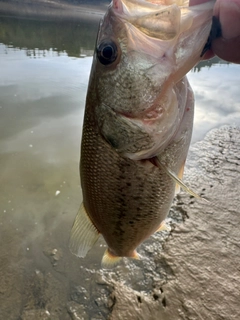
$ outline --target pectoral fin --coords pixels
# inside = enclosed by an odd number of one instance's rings
[[[156,166],[160,168],[165,171],[166,174],[170,177],[184,190],[188,193],[196,198],[201,199],[207,202],[209,202],[208,200],[202,197],[196,193],[187,186],[186,185],[176,174],[165,165],[160,162],[158,158],[159,157],[155,157],[149,160]]]
[[[201,197],[187,186],[186,185],[177,175],[168,168],[165,166],[161,164],[160,165],[160,166],[174,181],[184,190],[188,193],[196,198],[198,198],[200,199]]]
[[[69,247],[72,253],[79,257],[85,257],[87,253],[92,247],[97,240],[99,236],[99,233],[93,224],[88,216],[83,204],[83,202],[80,207],[79,211],[75,219],[71,232],[70,236]]]
[[[178,174],[178,178],[182,181],[184,171],[185,161],[184,162],[181,168],[180,169],[179,173]],[[176,184],[175,191],[175,195],[179,193],[180,191],[180,186],[177,182]]]

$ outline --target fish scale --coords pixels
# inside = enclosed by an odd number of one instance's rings
[[[131,246],[129,246],[129,256],[139,243],[139,239],[143,236],[143,228],[148,221],[149,227],[144,236],[146,238],[156,230],[156,219],[157,221],[157,227],[165,217],[165,213],[169,208],[169,202],[165,195],[161,190],[162,188],[167,193],[169,198],[172,198],[171,189],[173,189],[174,183],[166,174],[162,173],[159,169],[140,161],[136,162],[126,158],[120,157],[100,136],[97,142],[92,130],[88,131],[91,126],[87,123],[83,130],[83,139],[84,143],[82,146],[83,154],[88,154],[93,159],[98,160],[90,165],[88,159],[82,161],[81,170],[83,196],[90,201],[85,203],[85,208],[94,224],[101,234],[110,234],[104,238],[114,249],[115,254],[124,254],[120,251],[131,238]],[[94,183],[88,178],[92,176],[98,177]],[[164,216],[159,215],[160,212],[164,212]],[[133,220],[133,226],[128,223]],[[84,136],[86,130],[87,140]],[[143,201],[145,197],[148,201]],[[164,175],[165,179],[161,179]],[[155,194],[159,194],[158,198]],[[96,154],[99,155],[97,159]],[[94,170],[96,165],[96,171]]]

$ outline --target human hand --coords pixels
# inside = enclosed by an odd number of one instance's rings
[[[213,15],[219,19],[221,26],[222,32],[222,36],[213,40],[212,42],[211,49],[204,54],[204,58],[208,59],[216,55],[225,60],[236,63],[240,63],[240,0],[217,0],[214,6]],[[190,0],[189,6],[204,3],[210,0]]]

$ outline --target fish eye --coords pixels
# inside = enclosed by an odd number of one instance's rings
[[[112,41],[110,40],[106,41],[101,42],[97,48],[97,56],[100,62],[104,65],[108,65],[114,62],[117,58],[118,52],[116,44]]]

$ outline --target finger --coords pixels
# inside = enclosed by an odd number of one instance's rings
[[[240,63],[240,0],[218,0],[214,8],[214,15],[219,18],[220,23],[222,28],[222,37],[214,40],[212,43],[212,49],[216,55],[225,60],[237,63]]]
[[[202,60],[208,60],[214,57],[215,55],[215,53],[211,50],[213,49],[209,49],[202,57]]]
[[[232,39],[227,39],[221,38],[215,39],[212,43],[212,51],[218,56],[222,59],[231,62],[236,63],[240,63],[240,36]]]
[[[240,36],[240,0],[218,0],[214,8],[214,12],[213,15],[219,18],[222,28],[222,34],[223,38],[227,39],[231,39]]]

